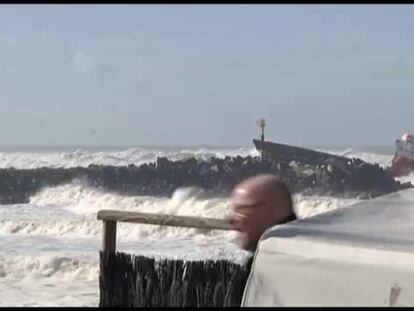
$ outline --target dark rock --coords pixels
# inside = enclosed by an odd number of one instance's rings
[[[360,196],[375,197],[413,186],[409,183],[402,184],[393,179],[388,170],[376,165],[369,164],[357,159],[351,159],[344,164],[331,159],[315,163],[308,163],[277,160],[262,160],[257,157],[238,157],[212,158],[207,161],[198,161],[193,158],[181,161],[171,161],[165,158],[158,158],[156,163],[143,164],[139,166],[131,165],[121,167],[94,165],[66,169],[60,168],[16,169],[0,169],[0,204],[27,203],[32,195],[42,188],[64,184],[76,179],[85,179],[89,185],[108,191],[129,195],[171,196],[177,188],[193,186],[202,188],[212,196],[225,196],[229,194],[236,183],[248,177],[263,173],[277,174],[294,192],[312,195],[331,195],[339,197],[356,197]]]

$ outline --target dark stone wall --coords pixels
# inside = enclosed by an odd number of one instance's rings
[[[287,183],[293,193],[301,193],[311,195],[328,195],[340,197],[360,197],[364,198],[375,197],[406,188],[413,185],[399,183],[385,170],[378,165],[369,164],[357,159],[351,159],[346,163],[332,159],[310,164],[297,162],[279,161],[268,159],[263,161],[256,157],[240,157],[213,158],[208,161],[199,161],[194,158],[181,161],[170,161],[164,158],[159,158],[157,162],[138,166],[133,165],[121,167],[92,165],[86,168],[80,167],[66,169],[60,168],[18,169],[0,169],[0,204],[27,203],[30,197],[43,187],[54,186],[70,182],[74,179],[85,179],[92,186],[108,191],[130,195],[170,196],[178,188],[188,186],[194,186],[203,188],[209,196],[227,196],[238,182],[245,178],[262,173],[270,173],[279,175],[281,179]]]

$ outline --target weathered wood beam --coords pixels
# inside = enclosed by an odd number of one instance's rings
[[[187,216],[182,216],[162,214],[158,214],[137,212],[133,212],[109,210],[100,210],[97,215],[98,220],[102,220],[105,222],[125,222],[147,224],[169,226],[187,227],[211,230],[234,230],[230,222],[230,221],[222,219]]]

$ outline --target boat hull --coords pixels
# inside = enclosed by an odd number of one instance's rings
[[[409,174],[414,172],[414,160],[412,160],[406,157],[402,156],[395,156],[393,160],[392,159],[392,164],[390,170],[392,175],[396,177],[399,177],[409,175]]]
[[[265,158],[271,158],[275,160],[288,161],[298,161],[312,164],[316,164],[320,163],[329,159],[342,162],[344,163],[350,160],[349,158],[339,156],[328,153],[318,151],[300,147],[292,146],[284,144],[272,142],[253,139],[253,142],[257,150],[260,151]]]

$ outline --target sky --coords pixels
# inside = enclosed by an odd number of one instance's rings
[[[414,132],[414,5],[140,5],[0,5],[0,146],[53,146],[228,145],[251,145],[251,139],[259,136],[256,120],[263,117],[267,120],[266,139],[298,145],[353,146],[357,145],[390,146],[406,131]]]

